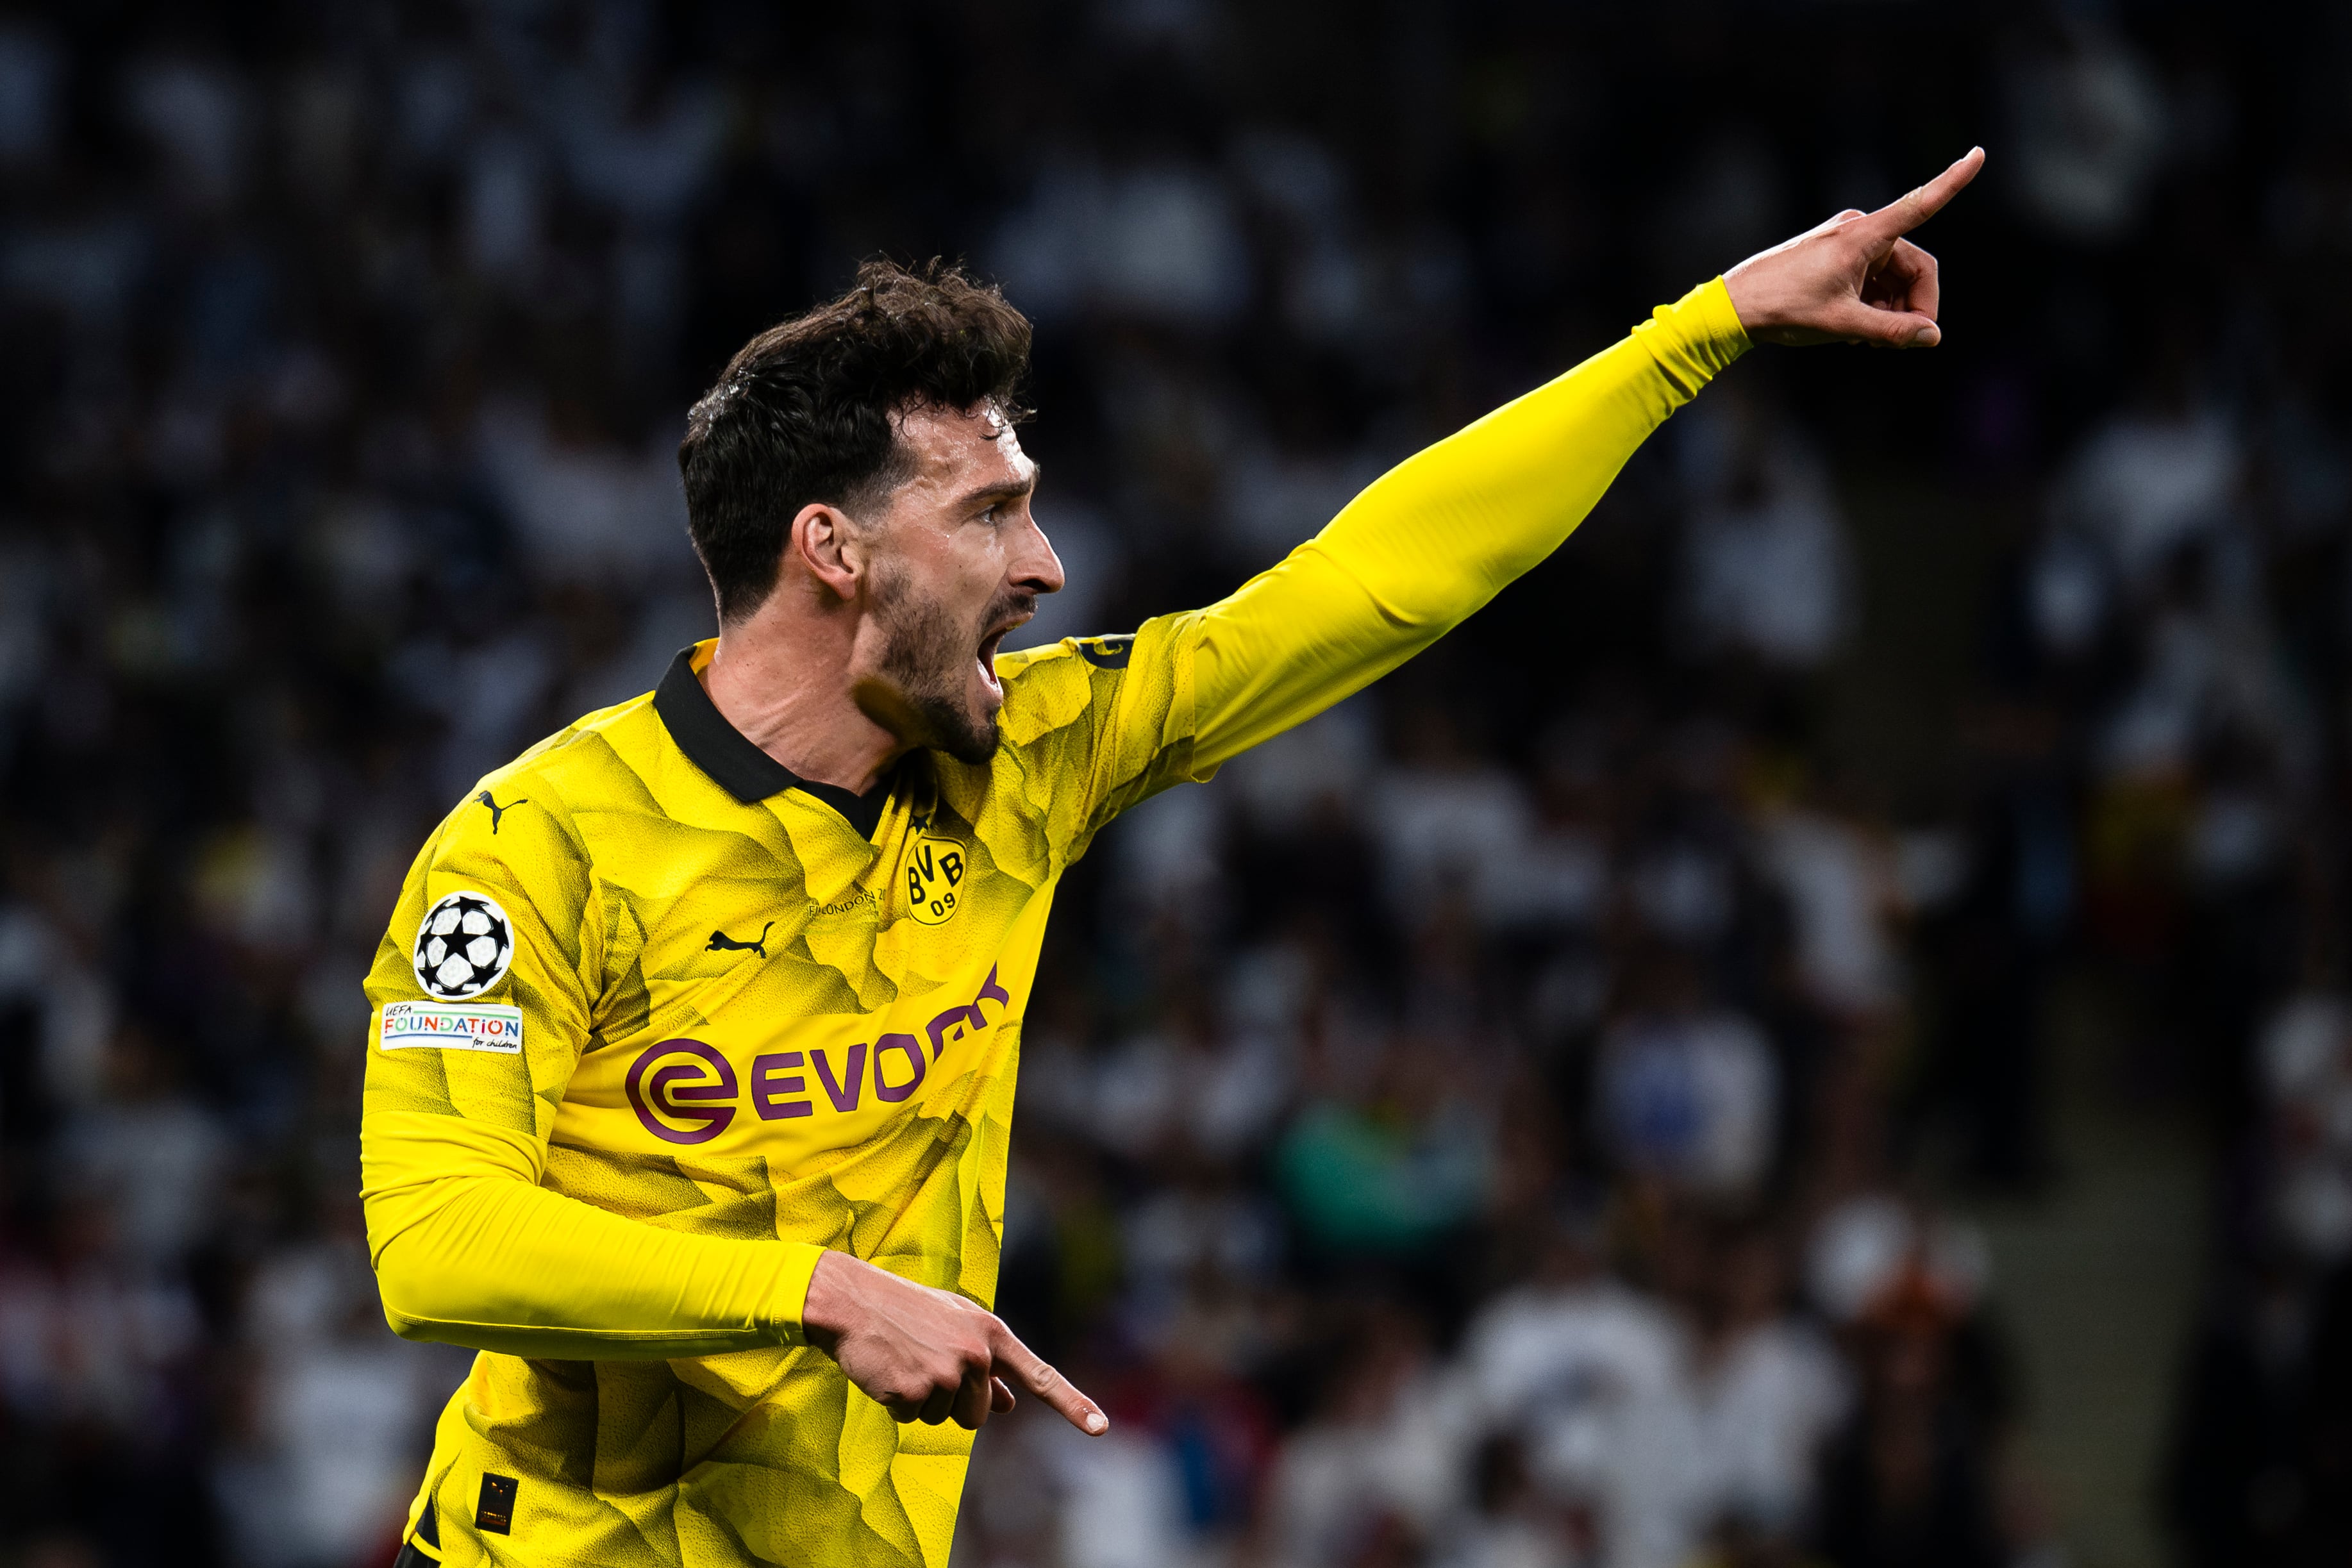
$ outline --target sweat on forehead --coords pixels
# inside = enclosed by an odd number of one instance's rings
[[[963,411],[936,409],[909,411],[896,426],[896,441],[909,479],[919,473],[937,479],[949,474],[1025,479],[1034,467],[1022,448],[1015,426],[992,406]]]
[[[960,428],[969,427],[987,440],[996,440],[1014,430],[1015,424],[998,403],[987,401],[960,409],[926,402],[912,402],[892,412],[893,430],[902,437],[913,426],[921,424],[935,424]]]

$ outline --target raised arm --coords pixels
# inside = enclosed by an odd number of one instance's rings
[[[1335,703],[1418,653],[1558,547],[1590,511],[1643,439],[1758,339],[1795,343],[1844,341],[1894,347],[1930,347],[1940,339],[1936,262],[1902,236],[1932,215],[1973,177],[1983,157],[1975,150],[1932,183],[1876,213],[1844,212],[1661,309],[1621,342],[1402,463],[1367,489],[1314,539],[1200,616],[1193,679],[1192,777]]]
[[[1203,615],[1195,665],[1194,770],[1200,773],[1337,702],[1418,653],[1554,551],[1590,511],[1644,437],[1748,348],[1748,341],[1720,279],[1659,310],[1633,334],[1553,381],[1410,458],[1366,489],[1318,535]]]

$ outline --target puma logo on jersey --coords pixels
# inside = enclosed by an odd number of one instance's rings
[[[495,837],[504,813],[520,805],[529,803],[528,797],[518,799],[502,805],[496,802],[490,790],[485,789],[478,793],[476,800],[490,811],[492,832]]]
[[[764,947],[765,938],[774,923],[771,921],[764,924],[758,938],[746,942],[730,938],[721,931],[713,931],[705,952],[735,951],[748,951],[755,953],[763,961],[767,956]]]

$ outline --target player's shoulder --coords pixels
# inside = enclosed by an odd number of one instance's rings
[[[634,799],[645,794],[641,772],[659,722],[648,693],[585,715],[478,778],[456,805],[444,825],[444,837],[496,839],[495,847],[521,853],[533,849],[583,857],[586,849],[575,823],[576,813],[594,810],[619,795]]]
[[[1139,633],[1065,637],[1055,643],[999,654],[994,664],[1000,678],[1009,681],[1024,678],[1034,670],[1051,670],[1075,662],[1087,668],[1097,669],[1121,669],[1130,662]]]
[[[1015,746],[1074,723],[1096,703],[1112,701],[1131,673],[1162,669],[1197,613],[1155,617],[1130,633],[1066,637],[1057,642],[998,656],[994,666],[1006,694],[999,725]]]
[[[528,780],[541,784],[568,802],[587,799],[617,785],[635,787],[659,741],[660,721],[650,692],[587,714],[531,746],[480,780],[486,785]]]
[[[1136,634],[1066,637],[1058,642],[997,656],[994,666],[1005,695],[998,723],[1007,741],[1017,748],[1077,721],[1110,684],[1097,678],[1126,670],[1134,657]]]

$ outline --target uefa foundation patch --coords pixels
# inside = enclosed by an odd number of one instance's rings
[[[425,1002],[389,1003],[383,1007],[380,1041],[382,1050],[430,1047],[514,1054],[522,1050],[523,1016],[520,1007],[499,1005],[457,1005]]]

